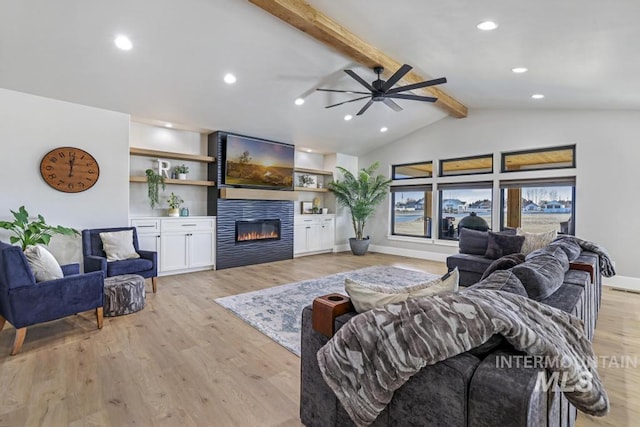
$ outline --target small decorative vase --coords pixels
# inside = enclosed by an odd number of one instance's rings
[[[178,179],[181,180],[186,180],[187,178],[187,174],[185,173],[179,173],[178,175]]]
[[[170,217],[177,217],[180,215],[180,211],[179,208],[169,208],[168,215]]]
[[[185,207],[184,207],[180,209],[180,216],[183,217],[188,217],[189,215],[189,209]]]

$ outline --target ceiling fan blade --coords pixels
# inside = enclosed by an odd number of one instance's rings
[[[358,115],[362,115],[373,103],[374,102],[373,99],[370,99],[365,106],[356,114]]]
[[[390,89],[403,77],[413,68],[409,65],[405,64],[399,69],[387,80],[382,88],[382,91],[385,92]]]
[[[436,102],[437,98],[433,97],[421,96],[409,94],[386,94],[385,97],[385,102],[387,98],[401,99],[412,100],[430,102]]]
[[[354,72],[351,70],[344,70],[345,72],[346,73],[365,87],[372,92],[376,91],[369,83],[364,80]]]
[[[348,103],[353,102],[367,98],[370,98],[370,94],[369,96],[360,97],[358,98],[346,101],[331,105],[324,107],[326,108],[330,108]]]
[[[392,100],[386,97],[383,99],[383,103],[395,111],[398,112],[403,110],[401,106],[396,103]]]
[[[404,91],[412,90],[426,87],[436,85],[442,84],[447,82],[447,79],[443,77],[444,78],[440,78],[422,82],[404,86],[399,87],[391,89],[386,92],[389,94],[398,93]]]
[[[347,90],[340,90],[324,89],[318,88],[317,91],[333,92],[338,93],[358,94],[362,94],[369,95],[371,94],[368,92],[363,92]]]

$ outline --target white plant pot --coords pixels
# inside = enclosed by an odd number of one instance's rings
[[[179,208],[169,208],[168,215],[170,217],[179,217]]]
[[[187,174],[185,173],[179,173],[178,175],[178,179],[181,180],[186,180],[187,178]]]

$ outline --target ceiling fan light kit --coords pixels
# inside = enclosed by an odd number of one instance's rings
[[[381,102],[390,108],[397,112],[402,111],[402,107],[392,100],[395,99],[412,100],[432,103],[437,101],[437,97],[423,96],[411,94],[399,93],[446,83],[446,78],[440,78],[394,88],[392,87],[405,76],[412,68],[410,65],[404,64],[386,81],[381,79],[381,75],[385,69],[381,66],[377,66],[372,69],[377,75],[377,79],[370,84],[352,70],[345,70],[343,71],[366,88],[369,92],[360,91],[325,89],[316,89],[319,91],[366,95],[353,99],[330,105],[324,108],[331,108],[345,104],[365,99],[369,99],[365,105],[360,109],[357,115],[361,115],[375,102]]]

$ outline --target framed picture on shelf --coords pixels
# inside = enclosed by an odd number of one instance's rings
[[[301,214],[312,214],[312,210],[313,204],[312,202],[301,202]]]
[[[317,176],[313,175],[303,174],[298,176],[298,180],[301,187],[312,188],[317,188]]]

